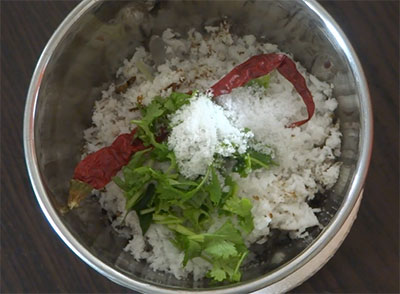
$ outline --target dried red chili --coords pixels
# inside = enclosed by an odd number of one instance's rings
[[[142,141],[138,139],[134,139],[136,128],[130,133],[119,135],[110,146],[101,149],[89,155],[79,162],[74,172],[73,179],[71,182],[68,202],[68,206],[72,208],[77,205],[85,197],[90,193],[92,189],[100,189],[107,185],[120,169],[128,163],[131,157],[136,152],[148,148],[143,145]]]
[[[290,58],[283,54],[270,53],[272,54],[263,54],[252,57],[243,63],[237,66],[212,87],[214,97],[221,95],[230,93],[235,88],[243,86],[251,80],[267,74],[276,69],[291,83],[302,98],[307,108],[308,115],[307,119],[290,124],[289,127],[295,127],[303,124],[310,120],[314,113],[315,109],[315,105],[311,93],[307,87],[305,79],[297,69],[295,63]]]
[[[96,189],[102,189],[120,169],[128,163],[133,153],[142,150],[146,148],[139,139],[133,141],[133,137],[137,129],[134,129],[131,133],[119,135],[110,146],[102,148],[96,152],[90,154],[80,162],[75,169],[73,179],[79,180],[89,184]]]

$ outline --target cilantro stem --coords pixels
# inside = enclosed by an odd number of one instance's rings
[[[170,219],[172,220],[156,221],[155,222],[155,223],[167,225],[173,225],[178,224],[183,222],[180,220],[174,220]]]
[[[186,193],[184,198],[183,201],[185,201],[189,199],[198,192],[205,183],[208,178],[210,174],[211,168],[211,166],[209,166],[202,180],[197,187],[190,191]]]
[[[241,264],[246,256],[247,256],[248,252],[249,251],[247,251],[243,253],[240,258],[236,266],[234,271],[234,275],[238,272]]]
[[[140,197],[145,191],[147,189],[146,185],[145,185],[130,198],[126,204],[126,210],[129,211],[130,211],[132,207],[136,204]]]
[[[202,234],[196,234],[198,235],[194,235],[188,236],[188,239],[202,243],[203,241],[204,243],[204,236],[206,235]]]
[[[256,162],[254,163],[258,164],[267,169],[269,168],[269,166],[263,163],[263,162],[256,159],[250,156],[251,161]]]
[[[166,174],[169,174],[175,170],[177,165],[176,162],[176,158],[174,153],[172,152],[167,156],[170,160],[170,165],[166,172]]]
[[[170,214],[171,215],[167,215],[153,214],[153,216],[152,218],[155,223],[161,224],[165,224],[170,225],[179,224],[183,222],[184,221],[180,218]]]
[[[179,224],[174,224],[176,225],[169,225],[168,227],[171,229],[176,231],[177,232],[187,236],[192,236],[196,235],[196,234],[185,227]]]
[[[197,192],[204,184],[208,178],[211,170],[211,166],[209,167],[208,168],[204,177],[200,183],[197,188],[193,189]]]
[[[231,196],[232,197],[236,196],[238,188],[238,184],[235,182],[233,182],[232,187],[231,194],[230,192]]]
[[[142,215],[150,213],[155,211],[155,207],[151,207],[151,208],[144,209],[140,211],[141,216]]]

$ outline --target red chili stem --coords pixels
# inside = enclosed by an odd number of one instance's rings
[[[221,95],[230,93],[235,88],[243,86],[251,80],[267,74],[276,69],[291,83],[302,98],[307,108],[308,117],[307,119],[292,123],[288,127],[293,127],[300,126],[310,120],[313,115],[315,110],[315,106],[312,95],[307,86],[304,78],[298,70],[297,71],[296,65],[290,58],[283,54],[270,53],[272,54],[263,54],[252,57],[243,63],[237,66],[217,83],[211,87],[214,97]]]

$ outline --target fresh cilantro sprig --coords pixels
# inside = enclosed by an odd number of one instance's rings
[[[190,95],[179,93],[172,93],[168,98],[155,97],[149,105],[141,109],[143,119],[131,121],[138,126],[137,136],[148,148],[135,154],[127,166],[122,169],[122,177],[114,177],[114,181],[124,192],[126,199],[126,211],[135,210],[138,216],[143,235],[152,223],[158,223],[166,226],[175,233],[175,238],[171,242],[184,253],[183,266],[196,257],[205,259],[212,265],[212,269],[206,275],[216,281],[228,280],[234,282],[239,281],[241,277],[240,267],[248,252],[244,242],[244,236],[252,231],[254,227],[251,211],[252,207],[251,200],[238,196],[238,186],[231,176],[224,172],[224,161],[230,160],[234,162],[233,171],[238,173],[243,177],[247,176],[251,171],[261,168],[268,168],[274,164],[270,155],[266,155],[251,149],[243,154],[236,154],[231,158],[219,158],[218,162],[209,166],[204,176],[189,180],[180,175],[174,152],[168,149],[167,144],[163,140],[170,129],[169,116],[186,104],[190,102]],[[218,220],[226,220],[216,231],[209,232],[210,226]]]
[[[240,281],[241,275],[239,268],[245,257],[248,253],[248,250],[245,245],[243,238],[239,230],[235,228],[231,221],[227,220],[218,230],[212,233],[208,233],[196,234],[188,230],[182,230],[182,225],[170,225],[169,228],[176,231],[176,237],[173,241],[175,245],[185,253],[183,264],[185,266],[189,260],[195,257],[203,258],[212,264],[212,268],[207,274],[208,277],[212,278],[216,281],[222,281],[227,279],[233,282]]]

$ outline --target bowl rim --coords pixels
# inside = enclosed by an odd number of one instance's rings
[[[300,0],[319,17],[336,40],[350,65],[360,97],[360,116],[361,124],[359,142],[360,155],[356,165],[356,171],[347,196],[344,200],[335,216],[319,236],[303,251],[288,263],[271,272],[256,279],[241,283],[219,288],[183,290],[174,287],[158,285],[130,278],[99,259],[77,240],[64,224],[47,196],[46,189],[41,179],[36,153],[34,132],[37,101],[43,76],[45,72],[47,65],[57,46],[72,25],[93,6],[102,2],[97,0],[83,0],[67,16],[50,38],[41,55],[33,74],[27,95],[24,115],[23,132],[24,153],[28,172],[33,190],[43,213],[53,229],[66,245],[87,264],[104,276],[122,286],[138,291],[152,293],[184,293],[191,292],[214,293],[236,293],[256,291],[279,281],[303,267],[321,251],[332,239],[348,218],[360,196],[367,173],[372,151],[373,131],[373,119],[369,92],[366,79],[358,57],[346,36],[334,20],[323,7],[314,0]]]

